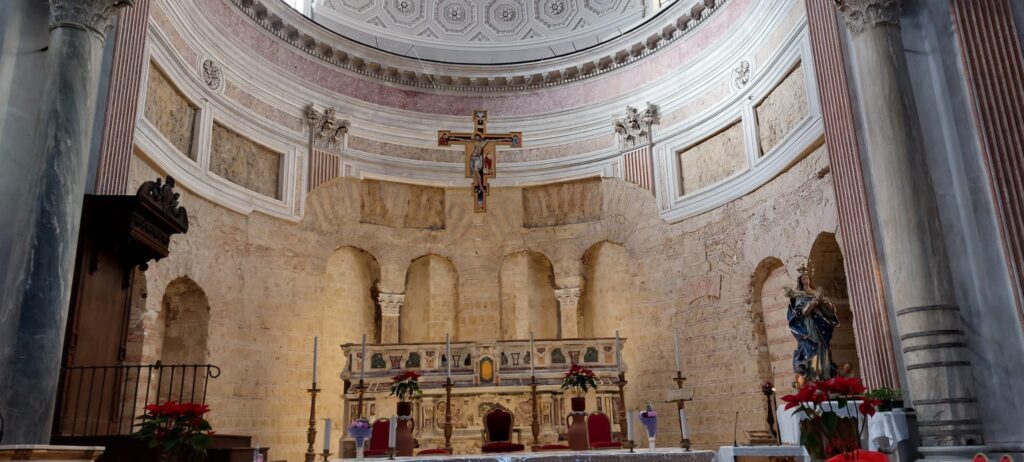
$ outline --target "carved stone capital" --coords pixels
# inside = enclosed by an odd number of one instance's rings
[[[643,145],[651,142],[651,127],[658,122],[658,107],[648,102],[646,108],[642,111],[627,105],[625,117],[613,120],[613,126],[619,138],[621,148],[627,149]]]
[[[318,110],[311,104],[307,109],[306,114],[312,136],[312,141],[314,146],[327,149],[340,148],[342,143],[343,137],[348,131],[350,125],[349,121],[337,118],[335,109],[328,107],[322,112]]]
[[[844,18],[848,29],[852,34],[857,35],[872,27],[879,25],[890,25],[899,26],[902,7],[902,0],[836,0],[838,9]]]
[[[114,18],[120,8],[134,6],[134,0],[51,0],[49,29],[61,27],[78,27],[93,31],[101,35],[105,34],[108,28],[112,26]]]
[[[555,297],[562,308],[570,307],[576,307],[579,303],[582,291],[580,287],[576,287],[574,288],[564,288],[555,290]]]
[[[380,293],[378,295],[378,299],[381,309],[382,316],[392,316],[396,317],[400,315],[401,308],[404,303],[405,294],[398,294]]]

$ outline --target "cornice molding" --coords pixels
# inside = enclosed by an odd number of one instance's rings
[[[422,62],[409,58],[393,56],[333,33],[333,41],[316,38],[324,35],[322,27],[277,1],[251,0],[229,0],[243,13],[270,33],[307,54],[344,69],[367,77],[401,86],[449,91],[495,93],[523,91],[573,83],[592,78],[629,65],[643,59],[688,35],[724,6],[729,0],[699,0],[686,6],[681,2],[665,11],[662,15],[673,20],[653,20],[631,32],[609,42],[556,69],[530,68],[529,64],[516,65],[514,70],[489,70],[488,66],[452,65],[468,71],[445,74],[426,73]]]

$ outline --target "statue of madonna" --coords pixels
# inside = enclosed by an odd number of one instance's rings
[[[796,288],[786,288],[786,294],[790,301],[787,316],[789,327],[797,342],[797,347],[794,353],[793,366],[800,384],[803,380],[826,380],[835,376],[837,367],[832,358],[830,345],[834,330],[839,324],[835,306],[823,294],[822,290],[813,286],[809,269],[801,266]]]

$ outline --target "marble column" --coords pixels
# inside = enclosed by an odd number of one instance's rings
[[[381,322],[381,343],[399,343],[401,340],[399,336],[400,328],[400,312],[404,302],[405,294],[379,293],[378,300],[382,315]]]
[[[56,396],[86,176],[93,116],[95,112],[105,35],[118,9],[132,4],[132,0],[50,0],[50,41],[47,53],[42,97],[33,142],[33,149],[41,176],[32,179],[36,189],[24,192],[23,205],[32,209],[28,264],[23,268],[8,268],[7,271],[21,271],[24,275],[12,294],[5,295],[4,308],[17,311],[17,338],[0,346],[8,350],[1,370],[4,375],[0,396],[0,409],[6,422],[5,444],[36,444],[49,442]]]
[[[581,287],[565,288],[555,290],[555,296],[559,305],[560,329],[560,338],[579,338],[580,332],[579,306],[581,294]]]
[[[923,446],[962,446],[982,443],[969,353],[967,349],[964,328],[952,289],[953,285],[933,188],[927,172],[919,124],[915,111],[900,29],[901,0],[841,0],[838,7],[850,32],[852,75],[859,101],[859,116],[869,188],[873,197],[873,212],[883,270],[891,307],[895,314],[913,406],[917,412]]]

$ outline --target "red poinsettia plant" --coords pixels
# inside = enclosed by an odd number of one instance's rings
[[[596,390],[598,387],[597,379],[593,371],[578,364],[571,364],[571,369],[565,373],[561,387],[562,390],[571,390],[577,396],[584,396],[588,390]]]
[[[422,393],[417,380],[422,376],[418,373],[411,370],[407,370],[392,378],[392,384],[390,388],[391,394],[398,397],[399,401],[406,402],[414,396]]]
[[[210,410],[209,405],[169,401],[162,404],[150,404],[145,407],[145,414],[138,417],[141,422],[137,424],[138,430],[132,435],[147,442],[149,448],[157,448],[161,461],[167,462],[186,460],[202,460],[211,444],[214,432],[211,425],[204,417]]]
[[[846,378],[838,376],[825,381],[807,382],[794,394],[783,396],[786,410],[797,408],[796,413],[803,413],[804,419],[801,423],[801,443],[812,456],[820,460],[843,454],[848,461],[860,458],[865,451],[859,451],[861,436],[867,425],[867,417],[874,415],[880,402],[865,396],[867,390],[859,378]],[[841,417],[839,413],[848,414],[846,411],[851,401],[859,401],[858,410],[865,418],[862,425],[858,425],[858,419],[854,416]]]

